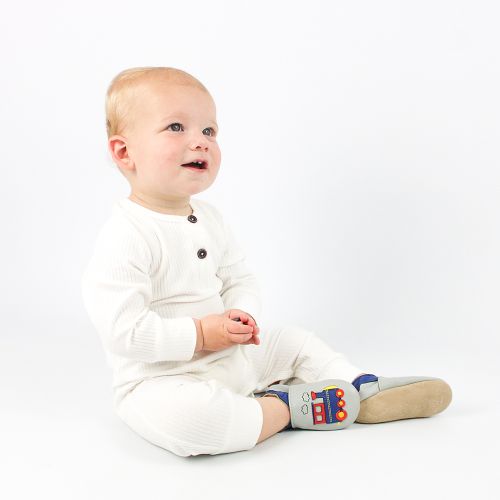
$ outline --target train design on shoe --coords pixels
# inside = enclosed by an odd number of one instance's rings
[[[304,392],[302,398],[307,404],[302,405],[302,411],[304,415],[309,413],[309,406],[312,409],[313,425],[330,424],[339,424],[347,418],[348,414],[345,408],[344,392],[342,389],[334,385],[323,388],[320,392],[314,391]]]

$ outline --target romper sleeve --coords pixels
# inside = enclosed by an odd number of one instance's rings
[[[242,310],[252,316],[258,325],[262,307],[260,286],[256,276],[250,270],[246,262],[246,255],[236,238],[229,224],[223,220],[225,239],[225,249],[216,275],[221,279],[223,284],[220,294],[224,304],[225,309],[237,308]]]
[[[196,325],[192,317],[165,318],[150,309],[152,297],[152,282],[150,276],[152,253],[144,238],[136,228],[123,219],[105,226],[100,232],[91,258],[82,276],[81,287],[84,305],[92,323],[97,330],[106,349],[115,354],[128,358],[144,362],[175,361],[185,361],[193,358],[196,342]]]

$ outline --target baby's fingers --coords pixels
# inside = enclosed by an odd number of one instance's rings
[[[251,339],[253,335],[252,333],[247,334],[243,333],[230,333],[229,331],[229,334],[231,341],[237,343],[241,344],[245,343]]]
[[[258,336],[253,336],[253,338],[251,338],[247,341],[242,344],[244,345],[260,345],[260,340]]]
[[[231,333],[237,333],[235,334],[245,333],[245,334],[254,332],[254,327],[250,325],[245,324],[240,321],[231,320],[231,322],[228,326],[228,332]]]

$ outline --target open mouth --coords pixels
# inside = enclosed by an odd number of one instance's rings
[[[187,167],[194,168],[202,170],[207,168],[207,162],[203,161],[196,161],[192,162],[180,165],[183,167]]]

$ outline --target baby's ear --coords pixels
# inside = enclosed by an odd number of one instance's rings
[[[118,135],[114,135],[108,139],[108,148],[114,162],[118,164],[121,170],[129,170],[133,169],[133,162],[129,155],[126,140],[122,136]]]

